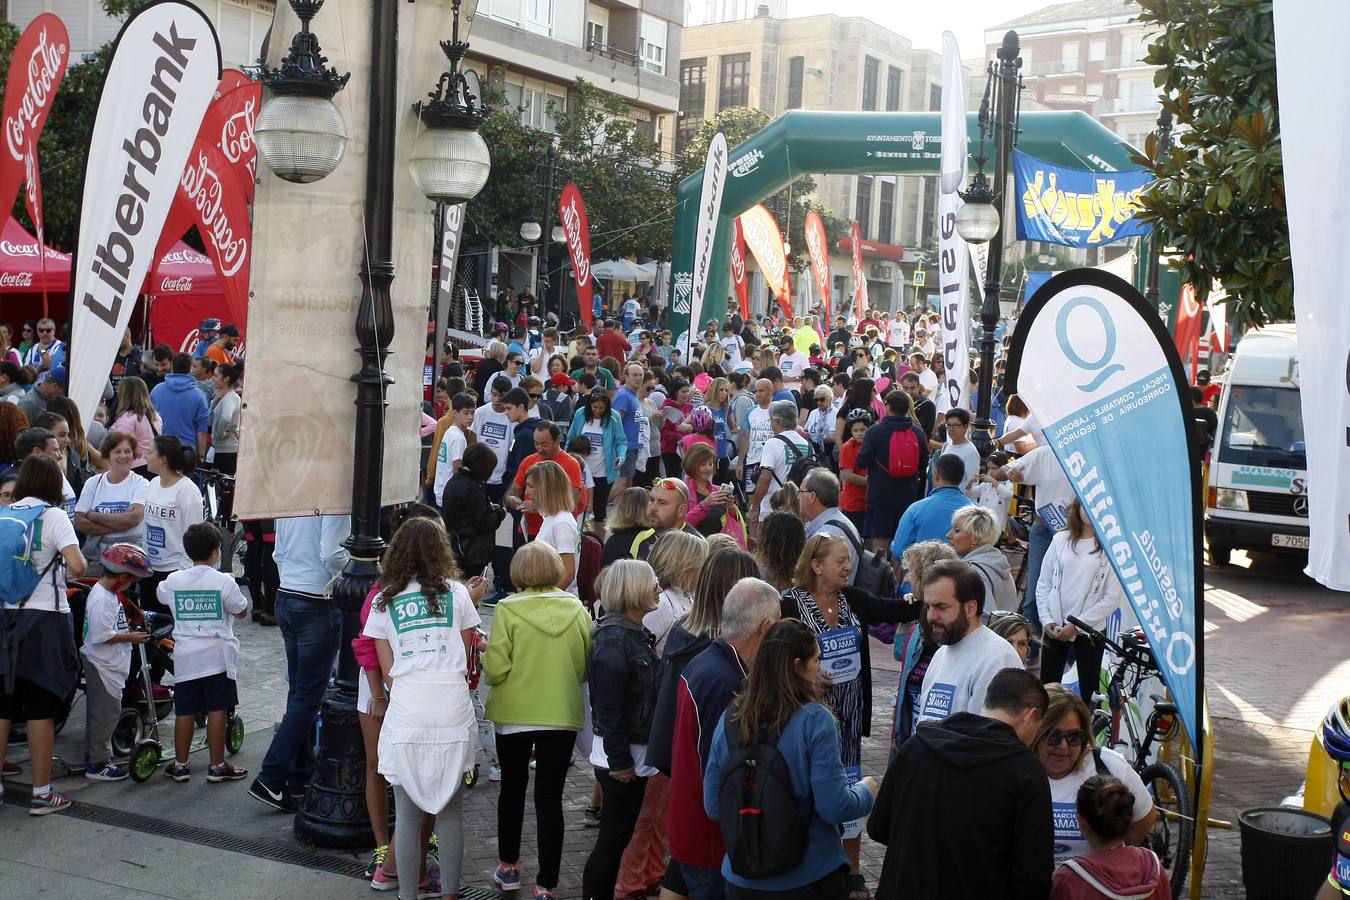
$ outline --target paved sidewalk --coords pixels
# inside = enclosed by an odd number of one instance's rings
[[[1217,753],[1213,817],[1232,820],[1240,808],[1276,802],[1299,789],[1312,730],[1335,698],[1350,688],[1350,600],[1310,584],[1289,566],[1262,559],[1253,571],[1236,568],[1207,572],[1207,665]],[[65,815],[32,820],[12,799],[0,811],[0,884],[23,884],[27,894],[61,897],[285,898],[316,895],[331,900],[372,896],[366,883],[343,875]],[[159,775],[146,784],[94,784],[72,777],[57,783],[78,802],[264,842],[269,847],[301,849],[292,834],[291,817],[270,811],[246,795],[247,782],[207,785],[204,754],[195,754],[192,782],[175,785]],[[247,736],[236,763],[256,771],[285,700],[284,652],[278,631],[244,623],[238,628],[243,648],[240,689]],[[485,776],[467,795],[464,879],[468,887],[486,888],[496,861],[496,786],[487,781]],[[593,777],[589,767],[578,763],[570,774],[564,800],[567,825],[559,897],[578,897],[582,869],[594,840],[594,831],[581,827],[581,813],[589,798]],[[864,770],[879,776],[884,770],[892,693],[899,673],[889,646],[874,644],[874,737],[864,740]],[[1242,897],[1237,830],[1212,832],[1205,897]],[[72,760],[80,753],[84,708],[79,700],[69,725],[57,739],[57,752]],[[527,898],[536,866],[532,814],[527,806],[523,896]],[[870,884],[876,884],[884,848],[865,840],[862,859]],[[365,860],[356,855],[317,851],[353,866]],[[12,747],[9,758],[26,764],[26,749]],[[165,739],[171,736],[171,721],[162,727]]]

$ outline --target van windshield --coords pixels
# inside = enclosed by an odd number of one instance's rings
[[[1303,470],[1307,468],[1300,396],[1298,389],[1254,386],[1232,386],[1220,440],[1218,459],[1223,463]]]

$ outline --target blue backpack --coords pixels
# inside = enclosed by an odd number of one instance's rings
[[[11,506],[0,509],[0,603],[5,607],[20,607],[32,594],[44,576],[53,571],[61,556],[57,553],[45,569],[39,572],[33,561],[32,554],[38,520],[50,505],[44,503],[31,507],[16,508]]]

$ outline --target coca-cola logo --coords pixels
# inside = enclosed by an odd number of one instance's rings
[[[193,276],[182,276],[175,278],[164,278],[161,283],[161,290],[165,292],[191,292],[193,285]]]
[[[37,243],[17,243],[0,240],[0,254],[9,256],[38,258],[39,252]],[[68,254],[61,253],[50,248],[46,248],[45,256],[50,259],[65,260],[69,258]]]
[[[43,28],[38,35],[36,44],[28,59],[25,73],[27,81],[14,114],[5,116],[4,129],[7,150],[14,161],[23,162],[30,129],[35,128],[50,104],[55,85],[64,73],[68,51],[66,43],[49,42],[47,29]]]
[[[190,249],[172,251],[163,256],[161,264],[181,264],[204,265],[210,262],[206,256]],[[4,244],[0,244],[1,249]]]
[[[733,246],[732,255],[732,265],[731,267],[734,283],[738,285],[742,284],[746,278],[746,272],[744,256],[739,246]]]
[[[0,286],[9,287],[32,287],[32,273],[26,272],[19,273],[0,273]]]
[[[218,174],[211,168],[207,154],[199,148],[194,159],[184,171],[181,182],[183,190],[199,214],[199,224],[218,251],[223,276],[232,277],[237,273],[247,258],[249,242],[248,238],[236,232],[223,208],[224,190]]]
[[[256,114],[255,101],[251,98],[245,101],[244,107],[223,123],[218,146],[228,161],[236,165],[246,157],[252,160],[254,153],[254,126],[256,122]]]
[[[586,256],[582,241],[580,214],[577,208],[575,198],[569,198],[568,203],[562,208],[562,219],[568,245],[571,251],[577,286],[582,287],[588,283],[590,271],[590,261]]]

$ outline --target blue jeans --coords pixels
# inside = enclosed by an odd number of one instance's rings
[[[276,592],[275,617],[285,643],[287,672],[289,685],[286,709],[262,764],[259,777],[270,786],[283,782],[299,785],[307,784],[313,768],[310,744],[310,736],[336,661],[342,632],[342,613],[334,606],[325,602],[312,602],[283,588]]]
[[[1038,516],[1034,522],[1029,534],[1027,556],[1027,580],[1021,612],[1035,627],[1036,631],[1040,632],[1042,625],[1039,619],[1036,596],[1036,588],[1044,559],[1053,537],[1054,533]]]
[[[707,868],[688,864],[678,863],[690,897],[694,900],[724,900],[726,891],[725,881],[719,868]]]

